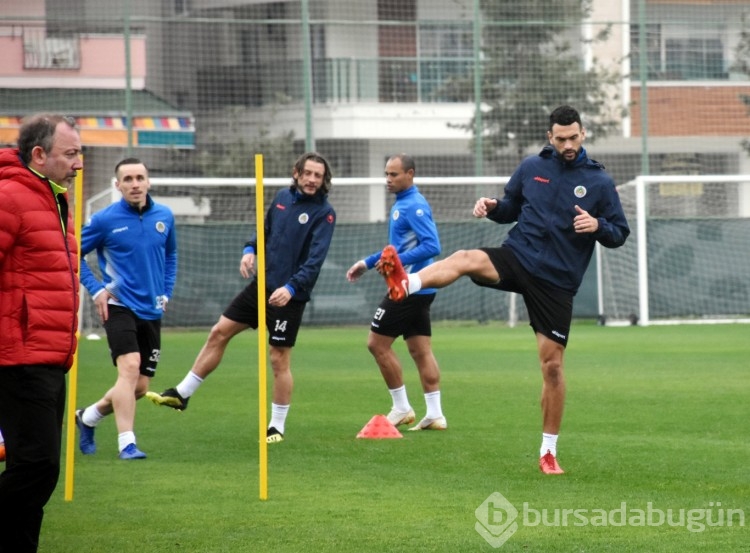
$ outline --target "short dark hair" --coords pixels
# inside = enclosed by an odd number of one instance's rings
[[[582,127],[581,117],[577,110],[568,105],[562,105],[557,108],[551,113],[550,118],[549,130],[551,131],[553,126],[556,124],[564,126],[570,125],[577,122]]]
[[[325,158],[320,154],[316,152],[307,152],[299,157],[294,164],[293,173],[301,174],[304,170],[306,162],[309,160],[320,163],[324,166],[324,171],[323,182],[321,188],[324,194],[328,194],[331,188],[332,172],[329,164]],[[298,184],[293,175],[293,183],[295,186]]]
[[[72,129],[76,129],[76,123],[74,118],[59,114],[40,113],[31,115],[24,119],[19,129],[18,144],[19,153],[23,162],[28,165],[31,161],[32,150],[39,145],[47,154],[52,150],[56,128],[61,123],[67,123]]]
[[[121,166],[126,165],[143,164],[146,169],[148,173],[148,167],[139,159],[134,157],[130,157],[122,160],[117,163],[114,170],[115,176],[117,176],[118,171]]]
[[[403,171],[407,172],[411,170],[415,172],[416,168],[414,158],[409,155],[404,153],[399,153],[401,154],[396,154],[390,157],[388,161],[398,159],[401,161]]]

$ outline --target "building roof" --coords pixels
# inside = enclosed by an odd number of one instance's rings
[[[60,88],[28,89],[0,88],[0,142],[12,143],[16,138],[21,119],[30,113],[47,112],[62,113],[76,118],[84,145],[96,146],[122,146],[128,144],[128,130],[132,129],[132,138],[135,146],[194,148],[195,128],[192,112],[177,109],[161,98],[147,90],[135,90],[131,92],[130,102],[132,115],[132,126],[128,122],[126,90],[109,89],[82,89]]]
[[[124,115],[127,107],[125,90],[113,89],[34,88],[30,89],[0,88],[0,114],[11,115],[22,115],[43,111],[51,111],[68,114],[72,116],[85,115],[89,116]],[[147,90],[134,90],[130,92],[133,115],[159,115],[190,116],[189,112],[177,109],[164,100]]]

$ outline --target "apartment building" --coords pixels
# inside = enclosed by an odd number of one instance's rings
[[[20,116],[38,108],[74,111],[84,123],[84,141],[93,148],[95,166],[127,148],[148,148],[154,159],[174,158],[174,151],[207,150],[263,132],[274,134],[292,132],[300,148],[312,144],[331,155],[340,175],[375,176],[381,173],[384,156],[403,149],[421,157],[427,174],[475,174],[472,133],[465,128],[478,107],[475,102],[446,93],[445,83],[467,76],[481,54],[473,37],[475,27],[488,25],[471,0],[305,0],[267,2],[254,0],[55,0],[8,0],[0,21],[0,38],[5,54],[0,62],[0,141],[8,141]],[[563,31],[580,50],[583,64],[602,63],[623,76],[612,111],[627,108],[618,133],[596,142],[597,157],[606,158],[621,181],[641,171],[644,150],[649,152],[650,171],[673,170],[738,173],[750,171],[750,161],[739,145],[750,129],[750,117],[741,97],[750,94],[749,76],[733,70],[744,15],[749,11],[743,0],[647,0],[642,14],[640,1],[594,1],[590,18],[579,27]],[[507,170],[516,163],[515,155],[487,169],[494,172]],[[608,38],[588,43],[607,26]],[[173,171],[180,164],[164,163]]]

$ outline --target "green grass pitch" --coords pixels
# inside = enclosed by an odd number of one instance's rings
[[[436,325],[432,344],[441,367],[443,408],[450,427],[444,432],[403,432],[403,439],[365,440],[355,436],[371,417],[388,411],[391,400],[365,345],[367,328],[303,328],[293,355],[295,390],[284,442],[268,447],[268,500],[259,500],[257,334],[248,331],[232,341],[222,364],[181,413],[140,401],[135,426],[139,447],[149,455],[145,461],[118,461],[114,420],[109,416],[97,429],[98,454],[84,458],[76,448],[73,502],[64,501],[64,474],[46,509],[39,550],[44,553],[403,552],[624,552],[749,551],[750,509],[748,327],[741,325],[603,328],[584,322],[574,324],[566,357],[568,398],[557,454],[566,475],[545,477],[537,468],[541,431],[539,397],[541,383],[533,335],[528,326]],[[159,391],[180,381],[202,344],[207,332],[164,331],[161,362],[151,388]],[[115,379],[105,341],[81,340],[77,406],[95,401]],[[492,525],[490,538],[508,538],[502,545],[490,543],[477,532],[477,508],[496,492],[518,510],[516,533],[509,537]],[[411,401],[420,418],[424,413],[424,401],[413,366],[400,339],[397,344]],[[494,508],[485,520],[499,525],[512,520],[509,512]],[[654,511],[672,516],[660,525]],[[704,517],[690,528],[685,517]],[[651,508],[651,520],[636,515]]]

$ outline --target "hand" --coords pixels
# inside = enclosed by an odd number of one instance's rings
[[[350,282],[354,282],[360,278],[367,270],[364,260],[360,260],[350,267],[346,274],[346,279]]]
[[[291,299],[291,294],[286,287],[283,286],[274,290],[274,291],[269,298],[268,303],[273,306],[282,307],[286,305]]]
[[[251,277],[251,275],[255,275],[256,270],[255,267],[255,253],[249,253],[242,256],[240,267],[240,272],[243,278],[247,279]]]
[[[477,218],[481,218],[486,217],[488,213],[496,208],[498,203],[496,199],[490,198],[480,197],[476,202],[473,211],[473,216]]]
[[[581,208],[577,205],[574,206],[577,213],[573,221],[574,229],[576,233],[593,233],[597,231],[599,227],[598,219],[592,216],[586,211]]]
[[[98,294],[94,300],[95,307],[102,323],[105,323],[108,319],[108,302],[109,298],[115,298],[105,289],[99,294]]]

